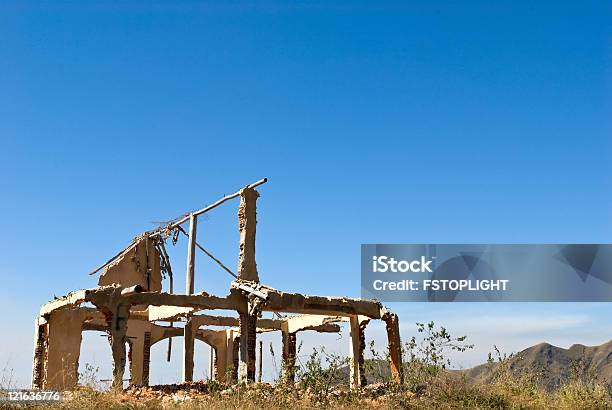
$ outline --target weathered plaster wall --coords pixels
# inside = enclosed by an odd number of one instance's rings
[[[140,285],[146,290],[158,292],[162,290],[162,279],[160,265],[160,257],[159,253],[154,245],[154,240],[144,236],[137,239],[135,246],[108,266],[105,269],[99,278],[98,285],[102,286],[116,284],[127,287],[136,285]]]

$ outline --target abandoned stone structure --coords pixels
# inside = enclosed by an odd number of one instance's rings
[[[82,332],[92,330],[107,332],[111,347],[113,364],[113,387],[123,387],[123,375],[129,358],[130,385],[148,385],[151,345],[169,338],[169,355],[172,337],[183,336],[183,381],[193,381],[194,343],[196,338],[210,345],[214,356],[214,376],[219,382],[255,381],[257,333],[280,330],[283,344],[283,377],[289,381],[294,379],[297,333],[309,330],[319,332],[340,332],[339,322],[348,322],[350,329],[350,382],[353,387],[365,384],[364,364],[365,328],[371,319],[385,321],[388,338],[391,374],[395,381],[402,382],[401,352],[398,317],[376,301],[339,297],[313,296],[283,292],[260,283],[255,257],[256,205],[259,193],[254,189],[268,180],[262,179],[202,209],[185,215],[159,228],[136,237],[129,246],[92,273],[100,273],[98,287],[75,291],[43,305],[36,320],[32,386],[36,389],[69,389],[78,383],[78,366]],[[239,197],[238,220],[240,238],[237,273],[233,272],[196,241],[198,217],[231,199]],[[202,292],[194,294],[194,280],[196,249],[200,250],[235,278],[231,284],[228,296],[221,297]],[[172,270],[165,243],[170,239],[174,245],[181,233],[188,238],[186,285],[186,294],[174,294]],[[235,311],[237,316],[214,316],[200,313],[209,310]],[[162,280],[169,277],[169,292],[162,292]],[[261,312],[274,312],[276,319],[263,319]],[[187,222],[188,232],[181,226]]]

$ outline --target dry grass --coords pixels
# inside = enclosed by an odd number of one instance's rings
[[[411,338],[404,348],[405,382],[400,386],[385,380],[389,372],[380,366],[386,360],[370,346],[373,359],[366,363],[366,374],[375,374],[380,382],[352,391],[346,385],[346,358],[327,354],[324,349],[314,350],[305,364],[296,369],[299,382],[289,384],[281,382],[274,384],[261,383],[226,385],[213,381],[139,388],[135,387],[122,391],[103,391],[97,377],[97,369],[89,365],[80,380],[87,385],[65,393],[65,401],[52,405],[39,405],[38,408],[81,409],[197,409],[204,408],[227,409],[332,409],[362,409],[367,408],[392,409],[612,409],[612,387],[608,381],[599,381],[591,374],[576,366],[571,377],[555,390],[547,390],[542,383],[542,375],[534,371],[522,371],[518,373],[512,369],[511,358],[497,351],[497,360],[490,359],[492,376],[484,383],[468,379],[465,373],[447,371],[445,367],[451,363],[446,359],[448,350],[463,351],[471,346],[465,343],[465,337],[452,338],[443,327],[437,330],[433,323],[417,325],[421,339]],[[5,369],[2,388],[13,378]]]
[[[446,372],[442,372],[423,383],[416,385],[405,384],[400,386],[382,383],[351,391],[345,385],[323,390],[316,390],[301,383],[291,386],[280,384],[259,384],[226,386],[215,382],[204,382],[148,388],[134,388],[119,392],[107,391],[98,391],[90,387],[83,387],[67,393],[65,402],[49,406],[38,406],[38,408],[81,409],[161,409],[171,408],[190,409],[210,408],[227,409],[295,409],[331,408],[352,409],[362,408],[449,409],[612,409],[610,386],[582,381],[572,381],[551,393],[540,387],[529,377],[518,377],[508,374],[498,377],[494,382],[487,384],[475,384],[462,376]]]

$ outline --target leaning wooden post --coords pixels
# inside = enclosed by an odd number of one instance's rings
[[[195,253],[197,230],[197,217],[192,213],[189,218],[190,222],[189,231],[189,237],[187,259],[186,287],[186,294],[189,295],[193,294],[194,290]]]

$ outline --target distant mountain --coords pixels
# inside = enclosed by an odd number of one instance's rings
[[[576,344],[567,349],[557,347],[547,343],[543,343],[527,348],[508,359],[507,365],[511,372],[517,375],[528,374],[536,375],[542,386],[550,390],[555,389],[570,379],[573,373],[581,377],[594,377],[598,381],[603,383],[612,384],[612,339],[610,341],[599,346],[587,346]],[[452,373],[465,375],[469,379],[479,382],[487,383],[492,381],[495,376],[499,363],[490,364],[486,363],[472,368],[458,371],[451,370]],[[366,376],[368,383],[375,383],[384,381],[389,379],[390,375],[388,364],[386,360],[366,360]],[[340,369],[343,382],[348,382],[349,376],[349,366],[344,366]]]
[[[514,374],[524,374],[528,372],[539,375],[543,386],[549,389],[554,389],[568,380],[573,375],[577,374],[581,377],[595,377],[598,381],[610,384],[612,380],[612,339],[610,341],[599,346],[587,346],[576,344],[567,349],[557,347],[547,343],[542,343],[528,348],[512,356],[508,361],[508,367]],[[494,376],[497,365],[484,364],[462,371],[467,377],[477,381],[489,382]]]

